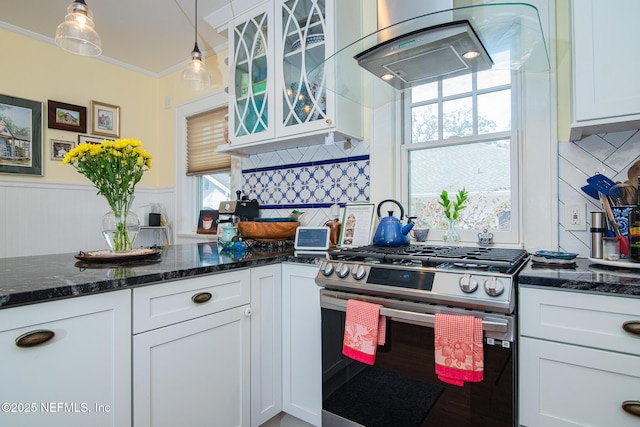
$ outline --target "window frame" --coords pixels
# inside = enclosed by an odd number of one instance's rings
[[[511,130],[465,137],[453,137],[443,140],[412,143],[412,128],[411,99],[409,90],[402,94],[400,99],[402,124],[400,151],[401,190],[403,204],[409,210],[411,205],[410,200],[409,160],[410,152],[439,147],[481,142],[510,138],[511,142],[510,154],[511,158],[511,232],[493,231],[495,244],[518,244],[521,240],[522,234],[521,195],[521,154],[522,150],[519,130],[523,119],[518,113],[518,107],[521,101],[522,79],[520,73],[513,71],[511,75]],[[461,244],[477,243],[479,230],[468,230],[458,229],[461,239]],[[427,242],[435,244],[441,244],[446,229],[430,229]],[[487,93],[486,89],[478,90],[473,84],[473,103],[476,115],[477,107],[476,99],[478,94]],[[460,95],[452,95],[440,98],[438,109],[442,118],[442,100],[456,99]],[[443,130],[439,125],[438,133],[441,138]],[[496,90],[504,89],[505,85],[499,85]],[[477,123],[474,123],[474,132],[477,132]],[[458,189],[447,189],[451,193]]]
[[[186,169],[187,118],[210,110],[228,106],[228,95],[223,91],[218,91],[196,99],[192,100],[180,105],[175,108],[175,178],[176,192],[175,223],[176,235],[180,238],[197,238],[202,240],[202,236],[197,235],[197,220],[199,212],[196,208],[196,202],[198,185],[197,184],[198,176],[186,176]],[[231,162],[231,183],[233,188],[234,180],[234,164],[237,160],[232,157]]]

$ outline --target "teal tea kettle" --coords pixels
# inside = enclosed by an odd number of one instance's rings
[[[400,246],[409,244],[409,231],[413,228],[414,224],[409,216],[406,225],[403,226],[401,221],[404,216],[404,209],[400,203],[390,198],[379,203],[377,207],[377,214],[380,219],[381,215],[381,208],[384,203],[390,202],[396,204],[400,210],[400,218],[394,217],[393,215],[393,211],[388,211],[389,216],[381,218],[375,233],[373,240],[373,244],[377,246],[385,246],[389,247]]]

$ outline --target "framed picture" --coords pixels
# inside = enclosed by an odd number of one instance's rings
[[[82,133],[86,133],[87,127],[86,117],[87,113],[86,107],[69,104],[48,100],[48,128],[64,130]]]
[[[113,139],[107,138],[88,136],[90,135],[79,135],[78,138],[78,145],[84,143],[99,144],[103,142],[104,140],[113,141]]]
[[[76,145],[74,141],[70,141],[54,139],[50,139],[51,147],[51,160],[62,160],[67,153]]]
[[[375,204],[357,203],[353,204],[345,204],[344,212],[343,216],[341,233],[339,241],[339,246],[344,247],[353,247],[371,245],[372,230]]]
[[[42,142],[42,102],[24,99],[6,95],[0,95],[0,173],[7,173],[37,175],[42,176],[43,151]]]
[[[217,220],[219,215],[218,210],[200,210],[197,228],[197,234],[218,234]]]
[[[92,117],[92,134],[97,135],[108,136],[118,138],[120,129],[120,107],[95,101],[91,101]]]

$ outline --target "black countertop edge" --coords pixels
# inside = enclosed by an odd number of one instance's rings
[[[292,250],[264,252],[250,251],[228,254],[217,249],[216,243],[171,246],[165,249],[158,259],[145,260],[117,263],[94,263],[78,262],[72,254],[62,254],[26,257],[6,258],[0,259],[0,309],[56,300],[178,280],[201,275],[212,274],[232,270],[288,262],[318,264],[318,258],[311,256],[295,256]]]
[[[640,298],[640,269],[604,265],[598,264],[583,258],[576,258],[574,268],[545,267],[529,262],[520,273],[518,280],[520,286],[587,293],[624,297]]]

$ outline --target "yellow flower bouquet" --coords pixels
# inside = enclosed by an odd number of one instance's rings
[[[113,252],[124,252],[132,249],[133,242],[139,228],[139,221],[134,232],[130,235],[131,231],[127,229],[127,217],[133,200],[135,186],[142,178],[144,171],[151,168],[151,155],[142,148],[140,141],[132,139],[122,139],[114,141],[105,140],[100,144],[83,143],[69,151],[60,164],[70,164],[91,181],[98,190],[98,194],[105,197],[111,209],[116,226],[111,230],[105,227],[103,218],[103,232]]]

